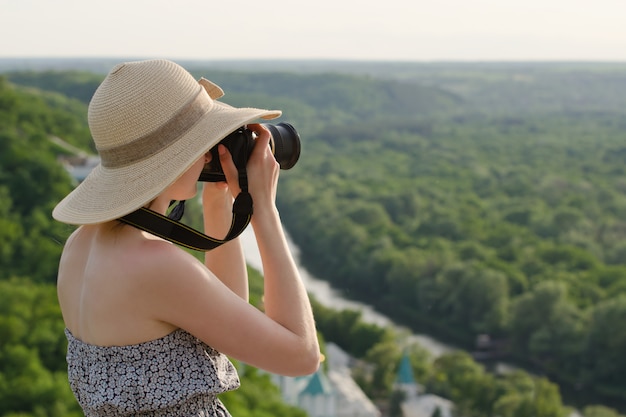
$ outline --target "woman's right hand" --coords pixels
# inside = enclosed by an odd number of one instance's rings
[[[254,208],[253,221],[254,219],[254,214],[261,214],[267,210],[274,210],[279,173],[279,165],[274,156],[269,145],[271,137],[269,130],[265,127],[259,124],[251,124],[247,127],[258,135],[257,136],[255,145],[247,164],[248,188],[253,200]]]

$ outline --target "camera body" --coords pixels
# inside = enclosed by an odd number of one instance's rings
[[[289,169],[293,167],[299,159],[301,148],[301,144],[299,135],[293,126],[288,123],[283,122],[276,124],[261,124],[270,131],[271,137],[269,145],[276,160],[279,164],[281,169]],[[245,168],[249,159],[255,144],[255,140],[256,136],[254,132],[243,126],[228,135],[218,143],[224,145],[232,155],[233,161],[239,173],[240,177],[245,175]],[[210,149],[212,157],[211,161],[205,166],[199,178],[199,181],[210,182],[218,182],[226,180],[219,160],[217,145]]]

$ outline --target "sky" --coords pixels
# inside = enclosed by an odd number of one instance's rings
[[[214,60],[231,59],[311,59],[387,61],[626,61],[626,0],[277,0],[264,2],[248,0],[0,0],[0,57],[122,57]]]

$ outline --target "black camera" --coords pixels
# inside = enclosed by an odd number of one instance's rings
[[[277,124],[261,124],[270,131],[271,137],[269,145],[276,160],[279,164],[281,169],[289,169],[293,167],[299,159],[301,148],[301,144],[299,135],[293,126],[288,123],[281,122]],[[245,171],[246,166],[255,144],[255,133],[244,126],[231,133],[218,143],[227,147],[232,156],[233,161],[238,170],[241,177]],[[212,159],[204,168],[199,178],[199,181],[210,182],[218,182],[226,180],[220,162],[216,144],[210,151],[212,155]]]

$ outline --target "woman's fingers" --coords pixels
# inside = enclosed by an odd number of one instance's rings
[[[237,168],[234,163],[231,155],[228,149],[222,144],[218,144],[218,153],[223,172],[226,178],[226,182],[232,193],[235,198],[241,190],[239,182],[239,177]]]

